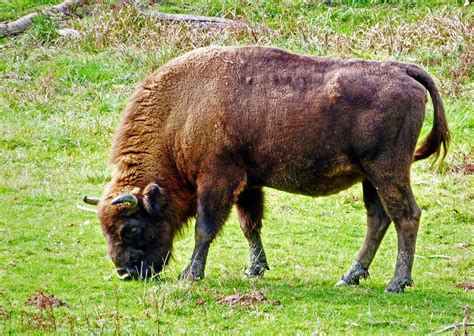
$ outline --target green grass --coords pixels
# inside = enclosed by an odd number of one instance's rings
[[[350,2],[331,6],[309,1],[260,1],[256,2],[203,0],[199,1],[165,1],[161,10],[219,16],[246,21],[249,29],[230,29],[155,22],[121,6],[95,4],[80,9],[82,18],[38,22],[21,36],[0,40],[0,159],[2,163],[0,186],[0,333],[15,334],[75,333],[80,334],[312,334],[425,334],[463,319],[462,306],[474,304],[473,295],[455,286],[465,281],[474,281],[473,247],[457,248],[460,243],[474,243],[474,178],[462,170],[473,160],[474,126],[472,37],[468,33],[472,27],[473,11],[458,4],[414,3]],[[442,91],[454,143],[441,172],[430,169],[428,161],[413,166],[413,188],[423,212],[414,270],[415,286],[402,295],[386,295],[384,289],[393,272],[396,254],[396,231],[391,227],[371,268],[371,277],[358,287],[334,288],[334,284],[349,267],[363,240],[365,216],[360,185],[330,197],[315,199],[268,190],[263,237],[271,269],[263,280],[241,281],[247,261],[247,245],[233,213],[220,236],[212,246],[205,280],[190,285],[175,280],[188,261],[193,243],[193,228],[187,229],[175,243],[175,257],[158,282],[119,282],[114,272],[97,219],[92,215],[75,209],[83,195],[100,195],[112,172],[107,163],[110,142],[127,99],[139,81],[168,60],[194,48],[209,45],[241,45],[256,44],[277,46],[305,54],[346,58],[393,59],[421,64],[434,76]],[[260,290],[269,300],[252,305],[230,306],[218,303],[220,296],[249,292]],[[25,301],[41,292],[53,294],[68,305],[44,311],[27,305]],[[1,17],[11,20],[40,2],[24,1],[0,6]],[[78,39],[53,35],[56,27],[72,27],[83,33]],[[431,129],[432,109],[429,103],[423,134]]]
[[[39,10],[49,6],[57,4],[63,1],[58,0],[0,0],[0,22],[6,22],[15,20],[22,16],[27,14],[31,12]]]

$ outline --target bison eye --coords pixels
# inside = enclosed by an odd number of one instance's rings
[[[122,238],[127,239],[133,239],[138,237],[141,233],[141,228],[136,226],[128,226],[123,229],[121,233]]]

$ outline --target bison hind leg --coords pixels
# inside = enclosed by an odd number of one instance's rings
[[[359,284],[360,279],[365,279],[369,277],[368,269],[373,260],[383,238],[389,226],[391,221],[386,212],[385,211],[377,191],[370,181],[364,180],[362,184],[363,188],[364,203],[367,211],[367,231],[364,242],[357,256],[355,261],[347,273],[343,275],[341,280],[335,286],[355,285]]]
[[[356,260],[351,266],[348,272],[342,276],[341,280],[339,280],[336,284],[336,286],[341,287],[339,286],[359,285],[360,281],[360,279],[367,279],[369,276],[368,268],[365,266],[360,262]]]
[[[413,284],[411,275],[415,253],[417,234],[421,215],[421,211],[416,202],[410,185],[409,168],[412,161],[413,145],[410,149],[410,156],[406,156],[405,160],[400,159],[400,155],[395,162],[393,153],[382,157],[378,164],[366,166],[367,175],[374,187],[375,186],[386,213],[394,223],[396,229],[398,241],[398,252],[394,275],[386,289],[387,292],[396,293],[402,293],[406,287]],[[387,167],[394,167],[391,169],[381,169]]]
[[[263,192],[261,188],[253,188],[251,189],[246,189],[240,194],[236,204],[241,228],[243,233],[247,240],[249,245],[249,252],[250,256],[249,265],[244,276],[246,278],[261,277],[264,275],[265,271],[270,269],[267,262],[265,252],[262,244],[260,232],[261,232],[263,212]]]

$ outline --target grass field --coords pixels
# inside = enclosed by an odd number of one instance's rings
[[[0,203],[0,320],[0,334],[262,334],[376,334],[422,335],[463,320],[463,306],[474,308],[474,295],[456,286],[474,279],[474,227],[474,181],[472,172],[474,136],[473,69],[473,9],[454,2],[438,4],[434,1],[386,4],[380,1],[352,1],[330,6],[314,1],[169,0],[156,7],[164,11],[218,16],[243,21],[249,26],[241,29],[156,22],[114,2],[96,3],[76,9],[77,16],[50,19],[38,18],[30,30],[16,37],[0,39]],[[415,196],[423,211],[413,276],[416,285],[401,295],[384,294],[384,288],[392,276],[396,255],[396,233],[391,227],[372,266],[370,278],[357,287],[337,288],[333,287],[352,262],[365,234],[365,213],[360,185],[336,195],[316,199],[267,190],[263,237],[271,269],[263,279],[247,281],[241,279],[247,263],[247,244],[232,213],[221,235],[211,247],[205,280],[192,284],[177,281],[178,274],[185,267],[193,246],[192,225],[175,243],[175,256],[159,281],[121,282],[116,276],[96,217],[75,207],[85,194],[100,196],[112,173],[107,161],[110,142],[129,94],[150,72],[172,58],[194,48],[210,45],[271,45],[301,53],[339,58],[392,59],[420,64],[432,74],[442,91],[452,136],[452,146],[443,168],[432,169],[428,161],[413,164],[412,177]],[[36,1],[18,0],[0,3],[0,21],[9,21],[43,4]],[[268,300],[249,304],[228,305],[220,299],[233,294],[248,294],[260,291]],[[40,308],[27,303],[42,293],[63,301],[66,306]],[[56,28],[70,27],[82,32],[79,38],[58,36]],[[433,110],[429,102],[423,135],[431,129]]]

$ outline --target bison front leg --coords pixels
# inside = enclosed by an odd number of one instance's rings
[[[241,229],[248,242],[249,246],[250,257],[249,266],[245,273],[245,277],[258,277],[263,276],[265,271],[269,269],[261,239],[260,231],[261,232],[263,212],[263,192],[261,188],[257,188],[255,189],[248,189],[241,193],[237,202],[237,207]]]
[[[354,285],[359,284],[360,279],[366,279],[369,275],[368,269],[374,258],[382,240],[391,222],[391,221],[384,209],[376,190],[370,181],[366,180],[363,183],[363,191],[364,201],[367,212],[367,231],[364,242],[357,256],[355,261],[347,273],[343,275],[341,280],[336,284],[337,286]]]
[[[195,244],[190,263],[180,275],[179,279],[191,281],[195,281],[204,277],[204,274],[209,248],[212,241],[215,237],[219,229],[213,227],[210,223],[215,222],[204,214],[202,214],[197,217],[195,228]]]
[[[221,167],[220,172],[227,173],[227,177],[218,177],[214,175],[203,176],[198,184],[198,202],[197,217],[195,227],[195,244],[190,263],[180,275],[180,279],[194,281],[203,278],[209,249],[211,243],[219,232],[222,226],[229,214],[232,206],[245,184],[245,179],[239,174],[231,169],[226,169]],[[215,167],[220,167],[216,164]]]

